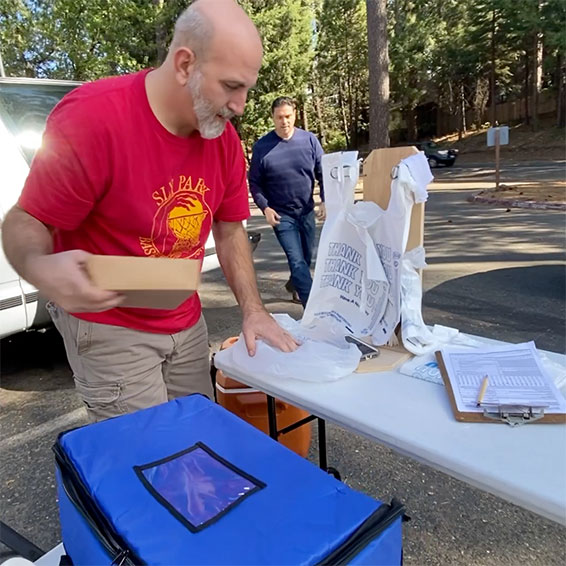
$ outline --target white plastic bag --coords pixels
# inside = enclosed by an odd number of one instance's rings
[[[334,320],[344,328],[344,332],[362,336],[370,336],[372,328],[384,312],[389,284],[369,229],[382,216],[382,211],[377,204],[369,202],[354,203],[354,191],[359,175],[357,152],[326,154],[322,160],[327,218],[321,233],[312,288],[302,320],[303,326],[323,326]]]
[[[436,338],[425,324],[422,315],[422,282],[418,269],[426,268],[424,247],[420,246],[406,253],[402,260],[401,281],[401,334],[404,347],[410,352],[416,355],[423,355],[437,350],[441,342]],[[451,339],[446,335],[447,340],[441,343],[445,343]],[[457,335],[458,329],[451,329]]]
[[[435,324],[431,331],[424,321],[422,315],[422,287],[421,276],[417,270],[426,267],[424,247],[420,246],[406,253],[402,259],[401,282],[401,334],[404,347],[410,352],[418,356],[424,356],[428,354],[432,354],[441,347],[447,344],[478,347],[479,343],[461,334],[458,329]]]
[[[391,188],[391,196],[387,211],[372,202],[354,203],[354,190],[359,176],[357,152],[344,152],[325,155],[322,161],[326,201],[327,219],[321,233],[312,288],[302,321],[304,325],[315,326],[333,320],[339,323],[345,331],[359,337],[370,336],[373,343],[379,345],[387,343],[400,319],[400,264],[407,242],[413,203],[426,200],[426,181],[416,182],[410,171],[422,173],[423,167],[431,174],[422,154],[412,156],[408,166],[403,160],[397,168],[397,174]]]
[[[346,342],[342,332],[335,325],[329,324],[322,336],[319,327],[310,328],[303,326],[286,314],[275,314],[274,317],[279,325],[300,341],[301,345],[293,352],[285,353],[260,340],[257,341],[256,352],[253,357],[249,357],[242,334],[234,345],[217,353],[215,357],[215,365],[221,370],[241,372],[250,376],[259,376],[277,379],[296,379],[313,382],[323,382],[334,381],[350,374],[357,368],[360,358],[360,353],[357,347]]]
[[[391,185],[391,196],[387,210],[383,211],[379,221],[374,224],[371,230],[371,236],[375,243],[389,284],[385,309],[377,324],[371,331],[373,344],[382,345],[388,342],[400,320],[401,314],[401,261],[405,253],[409,234],[412,208],[415,203],[426,202],[428,195],[425,185],[433,179],[423,153],[419,153],[401,161],[396,169],[396,176]]]
[[[446,344],[457,345],[461,347],[465,347],[476,348],[482,346],[481,342],[471,337],[462,334],[456,329],[439,325],[435,325],[431,332],[427,327],[426,329],[430,336],[430,344],[434,343],[434,347],[426,349],[426,353],[419,354],[408,360],[401,365],[399,369],[400,373],[413,377],[442,385],[443,381],[434,352]],[[404,341],[405,348],[407,346]]]

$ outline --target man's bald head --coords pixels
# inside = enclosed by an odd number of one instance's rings
[[[249,89],[256,84],[262,58],[262,45],[257,29],[242,9],[232,0],[197,0],[183,12],[177,21],[172,42],[166,60],[159,68],[149,73],[146,82],[152,108],[160,120],[172,132],[185,136],[197,129],[204,138],[212,139],[222,134],[229,119],[243,114]]]
[[[212,54],[214,40],[220,38],[225,39],[229,36],[251,43],[261,51],[261,41],[256,27],[241,7],[233,0],[196,0],[180,15],[175,25],[174,34],[170,48],[170,52],[180,47],[187,47],[193,51],[198,61],[202,62]]]

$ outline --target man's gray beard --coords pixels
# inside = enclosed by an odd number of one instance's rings
[[[187,85],[190,91],[193,101],[193,109],[197,119],[198,127],[201,137],[208,139],[213,139],[219,137],[223,132],[226,126],[226,122],[218,118],[211,103],[202,96],[200,88],[201,87],[202,75],[198,70],[190,75]],[[223,108],[221,114],[228,120],[232,113]]]

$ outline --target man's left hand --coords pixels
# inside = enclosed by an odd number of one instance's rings
[[[324,221],[326,218],[326,211],[325,204],[326,203],[322,202],[318,205],[318,210],[316,211],[316,215],[319,220]]]
[[[256,339],[262,339],[268,343],[273,347],[277,348],[284,352],[291,352],[297,349],[300,344],[291,334],[280,327],[272,316],[266,310],[260,309],[244,315],[242,329],[242,331],[248,352],[250,356],[254,356],[256,351]]]

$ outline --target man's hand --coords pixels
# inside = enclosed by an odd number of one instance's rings
[[[266,220],[271,227],[273,227],[279,224],[280,222],[280,215],[273,209],[269,207],[267,207],[263,210]]]
[[[316,215],[319,220],[324,221],[326,218],[326,209],[325,204],[326,203],[322,202],[318,205],[318,208],[316,212]]]
[[[278,325],[274,318],[265,310],[261,309],[244,315],[242,329],[242,331],[248,352],[250,356],[254,356],[256,351],[256,339],[262,339],[274,347],[279,349],[284,352],[290,352],[296,350],[299,344],[293,336]]]
[[[265,309],[262,304],[257,288],[250,247],[246,233],[241,223],[216,221],[213,225],[213,229],[218,257],[227,280],[242,310],[243,318],[242,331],[248,352],[251,357],[256,353],[256,339],[263,339],[272,346],[278,348],[284,352],[291,352],[298,347],[297,341],[287,332],[282,329]]]
[[[86,262],[91,254],[81,250],[74,250],[59,253],[36,256],[30,259],[26,269],[30,282],[36,286],[42,294],[53,301],[67,312],[99,312],[111,309],[119,305],[124,298],[116,292],[99,289],[90,281],[86,269]]]

